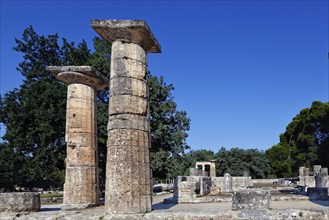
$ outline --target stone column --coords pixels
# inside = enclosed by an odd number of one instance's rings
[[[304,176],[309,176],[309,168],[304,168],[303,175]]]
[[[300,177],[304,176],[304,171],[305,167],[299,167],[299,175]]]
[[[325,188],[327,185],[328,178],[328,174],[324,173],[319,173],[315,178],[315,187],[320,188]]]
[[[99,196],[98,169],[97,128],[97,120],[96,95],[97,89],[104,89],[108,84],[108,79],[105,77],[94,68],[89,66],[50,66],[46,69],[56,75],[58,79],[68,84],[66,122],[66,133],[65,140],[67,144],[66,171],[64,189],[64,196],[63,201],[65,205],[64,209],[79,209],[98,204]]]
[[[319,174],[320,173],[321,165],[313,165],[313,175],[315,176]]]
[[[216,177],[216,170],[215,166],[217,166],[215,164],[216,160],[210,160],[210,177]]]
[[[108,129],[108,146],[106,174],[105,208],[107,213],[116,214],[142,213],[151,211],[152,199],[151,174],[149,157],[150,139],[149,110],[147,75],[147,52],[160,52],[160,47],[146,23],[140,20],[93,20],[91,25],[104,39],[112,44],[110,84],[109,118]]]
[[[232,192],[233,190],[233,186],[232,177],[229,173],[225,173],[223,180],[224,181],[223,192]]]

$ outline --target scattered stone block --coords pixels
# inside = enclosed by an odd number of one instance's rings
[[[15,193],[17,192],[13,193],[0,193],[0,213],[3,212],[26,212],[35,211],[33,212],[39,211],[41,206],[40,199],[40,195],[39,193],[29,192],[23,192]]]
[[[233,193],[232,202],[232,211],[241,210],[262,209],[268,209],[271,202],[271,192],[268,190],[241,190],[241,191]]]

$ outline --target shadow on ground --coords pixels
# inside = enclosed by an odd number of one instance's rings
[[[176,205],[177,204],[165,204],[162,202],[158,202],[160,203],[156,203],[152,205],[152,209],[154,210],[158,210],[169,209]]]
[[[61,211],[61,208],[41,208],[40,211],[46,211],[44,212],[53,211]]]

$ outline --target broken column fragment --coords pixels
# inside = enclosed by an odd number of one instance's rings
[[[151,188],[151,174],[149,157],[150,139],[149,110],[147,75],[147,52],[160,52],[160,47],[146,23],[141,20],[93,20],[91,25],[99,35],[112,45],[111,63],[109,112],[107,152],[106,179],[105,208],[108,213],[116,214],[143,213],[151,210],[152,189]]]
[[[66,172],[65,178],[63,203],[65,204],[65,209],[79,209],[98,204],[99,196],[98,169],[97,128],[96,94],[98,89],[104,89],[108,84],[108,79],[94,68],[89,66],[50,66],[46,69],[55,75],[60,80],[68,84],[66,122],[66,133],[65,140],[67,143]]]

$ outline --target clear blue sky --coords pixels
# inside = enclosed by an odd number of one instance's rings
[[[175,87],[174,96],[180,110],[186,110],[191,120],[191,127],[187,141],[193,149],[208,149],[217,152],[220,147],[256,148],[264,150],[279,142],[279,133],[284,132],[286,126],[301,109],[309,107],[314,100],[328,102],[328,1],[157,1],[5,1],[1,0],[1,74],[0,89],[1,95],[17,87],[22,83],[22,76],[14,69],[22,59],[21,55],[11,49],[15,44],[14,38],[20,38],[24,29],[32,25],[38,34],[48,35],[56,33],[70,41],[80,42],[84,38],[92,48],[92,40],[97,34],[90,26],[91,19],[142,19],[146,21],[161,45],[162,54],[149,54],[149,69],[153,75],[163,75],[167,83],[172,83]]]

